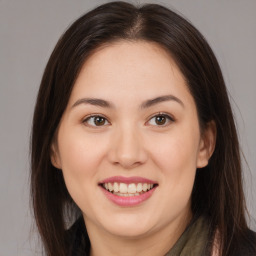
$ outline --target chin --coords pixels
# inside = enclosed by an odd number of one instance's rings
[[[105,226],[106,230],[113,235],[115,235],[120,237],[132,239],[136,239],[144,236],[149,233],[153,226],[152,223],[148,223],[145,219],[142,221],[135,218],[124,217],[120,217],[112,221],[110,219],[108,222]]]
[[[110,233],[113,235],[124,238],[125,239],[137,239],[145,237],[149,232],[149,229],[140,228],[133,226],[135,227],[124,228],[120,230],[115,229],[109,230],[109,234]]]

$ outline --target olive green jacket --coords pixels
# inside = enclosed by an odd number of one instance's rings
[[[178,240],[175,244],[164,256],[210,256],[212,255],[211,251],[213,238],[210,232],[210,227],[208,219],[205,217],[201,216],[199,217],[195,217],[191,222]],[[86,230],[84,222],[81,216],[75,223],[67,232],[67,246],[68,256],[89,256],[90,252],[90,242]],[[236,252],[231,255],[224,255],[227,256],[256,256],[256,234],[252,231],[248,230],[248,243],[243,242],[237,247],[239,248]]]

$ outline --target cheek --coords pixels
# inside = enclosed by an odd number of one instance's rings
[[[155,137],[151,137],[152,142],[151,143],[151,152],[152,158],[161,169],[167,173],[165,174],[175,175],[175,174],[179,175],[183,173],[181,172],[194,171],[196,168],[197,159],[198,151],[198,146],[199,136],[194,133],[183,133],[182,131],[178,131],[174,133],[169,135]]]
[[[58,135],[62,138],[59,141],[59,149],[62,168],[63,169],[78,175],[81,174],[89,173],[96,170],[94,167],[100,162],[103,155],[105,151],[105,147],[100,136],[94,135],[90,136],[86,136],[84,132],[77,129],[73,132],[69,132],[64,130]]]
[[[76,130],[75,132],[68,130],[63,129],[59,131],[59,136],[61,139],[58,144],[59,148],[59,154],[63,173],[66,186],[71,196],[76,202],[79,205],[78,201],[83,198],[86,194],[90,194],[93,190],[97,181],[96,177],[99,169],[99,166],[102,160],[105,150],[99,137],[97,140],[97,136],[85,136],[83,131]]]
[[[166,199],[169,200],[176,201],[173,203],[182,204],[186,204],[190,197],[194,182],[195,175],[197,167],[196,167],[198,151],[199,139],[199,133],[196,129],[195,131],[180,127],[174,130],[168,135],[163,136],[159,136],[157,140],[152,140],[151,154],[155,164],[157,165],[162,173],[162,183],[165,190]]]

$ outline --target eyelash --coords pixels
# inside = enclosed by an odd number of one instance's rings
[[[97,114],[94,114],[87,116],[83,121],[84,124],[90,127],[98,127],[105,126],[105,122],[104,125],[98,125],[100,126],[88,124],[88,122],[90,119],[94,119],[95,120],[95,118],[102,118],[103,120],[108,122],[109,125],[110,123],[105,116]],[[95,121],[94,122],[95,125]]]
[[[158,112],[160,113],[155,114],[148,119],[150,120],[146,122],[149,123],[149,121],[155,118],[160,117],[164,117],[165,119],[166,121],[167,119],[167,123],[166,123],[162,125],[152,125],[155,126],[159,126],[157,127],[162,128],[167,126],[171,123],[175,122],[175,119],[170,115],[162,112]]]
[[[110,123],[105,116],[98,114],[93,114],[91,115],[86,117],[82,122],[86,125],[90,127],[99,127],[109,125]],[[175,122],[175,119],[171,116],[168,114],[161,112],[158,113],[153,115],[152,115],[146,123],[148,124],[153,118],[162,117],[166,119],[164,120],[168,120],[162,125],[154,125],[152,126],[165,127],[169,125],[169,123]],[[104,122],[103,125],[97,125],[95,124],[96,118],[102,118]],[[95,125],[87,123],[92,119],[93,120],[94,118],[94,121],[93,121]],[[104,123],[107,122],[107,124]],[[167,125],[166,123],[167,121]]]

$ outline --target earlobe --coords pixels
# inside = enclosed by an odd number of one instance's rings
[[[57,145],[54,143],[52,143],[51,148],[50,159],[51,157],[51,162],[54,167],[58,169],[61,169],[61,163],[59,155],[57,148]]]
[[[208,165],[208,162],[214,151],[216,142],[216,133],[217,135],[216,125],[214,121],[210,121],[207,125],[201,137],[201,141],[200,142],[198,155],[197,162],[197,168],[202,168]]]

